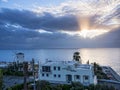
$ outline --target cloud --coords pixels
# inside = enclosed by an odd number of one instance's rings
[[[2,0],[0,1],[7,2],[8,2],[8,0]]]
[[[88,2],[81,0],[82,1],[77,1],[77,4],[75,1],[71,1],[63,3],[59,6],[47,7],[41,7],[39,6],[30,10],[24,10],[12,9],[2,8],[0,11],[0,20],[7,23],[19,25],[25,28],[34,29],[44,29],[48,31],[50,30],[53,31],[66,30],[71,31],[80,30],[84,29],[80,26],[87,26],[87,29],[103,29],[110,30],[119,26],[120,25],[119,18],[120,13],[118,12],[120,11],[119,4],[118,0],[114,1],[109,1],[109,3],[108,5],[108,1],[102,1],[91,0]],[[86,21],[84,24],[83,22],[86,20]],[[97,9],[94,9],[95,8]],[[118,25],[115,25],[116,24]]]
[[[1,14],[0,19],[0,20],[5,22],[7,23],[19,25],[25,28],[34,29],[39,29],[54,30],[52,31],[57,30],[77,30],[78,28],[78,24],[77,19],[76,17],[72,15],[57,17],[52,16],[50,13],[44,12],[44,15],[42,16],[37,16],[37,14],[31,11],[25,10],[15,10],[2,8],[0,14]],[[21,18],[18,18],[19,17]]]
[[[37,7],[32,10],[38,14],[38,15],[42,15],[44,11],[45,13],[46,11],[55,17],[74,15],[75,16],[80,18],[78,18],[78,22],[79,22],[79,19],[86,18],[87,16],[88,21],[92,19],[95,19],[88,23],[94,25],[95,23],[95,26],[99,26],[96,28],[105,27],[105,29],[110,29],[111,27],[112,26],[107,24],[110,22],[112,23],[110,24],[114,24],[115,21],[116,22],[119,24],[120,24],[117,20],[119,20],[119,18],[120,12],[119,14],[120,8],[119,9],[120,3],[120,1],[118,0],[88,0],[90,1],[86,0],[70,0],[70,1],[62,3],[60,6],[45,7],[35,6]],[[116,18],[118,19],[113,21],[114,18]],[[80,24],[78,25],[82,25],[82,23],[79,23]],[[94,23],[93,24],[92,24],[92,21]],[[95,17],[97,18],[94,18]]]
[[[120,17],[119,19],[120,15],[120,4],[118,4],[111,13],[104,17],[104,19],[103,23],[109,24],[109,22],[111,22],[110,25],[112,25],[116,24],[120,25],[120,21],[119,23]],[[114,23],[115,22],[117,23]]]
[[[29,30],[24,28],[21,28],[19,29],[12,26],[8,26],[10,27],[1,27],[0,32],[0,40],[1,44],[0,42],[1,49],[14,49],[12,48],[16,49],[23,48],[21,49],[40,48],[44,48],[57,47],[59,40],[66,39],[64,38],[69,37],[65,34],[57,33],[50,34],[52,33],[41,33],[37,31],[33,30]],[[8,30],[8,28],[10,29],[12,30]]]
[[[97,44],[101,43],[101,46],[106,47],[120,47],[120,37],[119,39],[120,33],[120,27],[118,28],[117,28],[109,32],[98,37],[97,36],[95,40],[96,42],[97,43],[99,43]],[[98,40],[99,42],[96,41]]]
[[[39,31],[23,28],[24,27],[18,28],[13,26],[9,26],[9,25],[5,27],[1,27],[0,32],[0,49],[30,49],[47,48],[73,48],[90,47],[119,47],[120,45],[120,41],[119,37],[120,33],[120,29],[114,30],[100,36],[93,39],[85,38],[87,39],[77,36],[72,36],[64,33],[58,32],[56,32],[48,33],[43,30],[45,32],[40,33]]]
[[[120,38],[119,40],[120,32],[120,26],[119,28],[120,22],[119,23],[120,17],[120,13],[119,2],[117,3],[112,0],[112,4],[105,4],[108,2],[101,2],[101,0],[97,2],[96,1],[98,0],[90,0],[90,2],[86,2],[85,0],[80,0],[82,1],[77,1],[77,4],[75,1],[71,1],[67,3],[64,3],[59,6],[49,7],[40,7],[29,10],[22,9],[20,10],[16,9],[2,8],[0,10],[0,48],[3,49],[17,49],[24,48],[22,49],[41,48],[66,48],[95,47],[120,47]],[[89,30],[100,30],[104,29],[105,30],[109,30],[109,32],[93,39],[86,38],[82,38],[76,34],[72,35],[62,32],[77,32],[85,28],[86,28]]]

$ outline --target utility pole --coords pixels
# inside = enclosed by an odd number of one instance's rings
[[[28,62],[23,62],[23,68],[24,80],[24,90],[28,90],[27,86],[27,82],[28,70]]]
[[[35,63],[34,59],[32,59],[32,67],[34,80],[34,88],[33,86],[34,90],[36,90],[35,77],[35,67],[34,63]]]
[[[37,72],[39,80],[38,83],[38,90],[41,90],[40,86],[41,88],[40,83],[40,79],[39,75],[40,71],[39,72],[40,62],[38,60],[38,68]]]

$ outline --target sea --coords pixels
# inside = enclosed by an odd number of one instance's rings
[[[81,60],[82,58],[82,63],[86,63],[89,60],[90,63],[96,62],[97,63],[100,65],[104,66],[108,66],[112,67],[120,76],[120,48],[82,48],[78,49],[45,49],[29,50],[0,50],[0,61],[4,61],[9,62],[16,61],[16,53],[23,52],[25,56],[25,60],[27,61],[31,61],[32,59],[33,58],[34,58],[36,62],[43,62],[47,60],[60,61],[60,60],[64,61],[68,61],[73,60],[73,56],[74,52],[80,52]]]

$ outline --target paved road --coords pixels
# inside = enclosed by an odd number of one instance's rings
[[[112,80],[99,79],[98,82],[98,83],[104,85],[113,86],[117,89],[115,90],[120,90],[120,82]]]
[[[108,67],[108,68],[113,76],[114,76],[115,79],[120,82],[120,76],[110,67]]]
[[[115,80],[120,82],[120,76],[110,67],[106,66],[102,66],[102,69],[105,74],[112,80]]]
[[[6,87],[2,90],[6,90],[6,88],[8,88],[17,84],[22,84],[24,80],[24,78],[23,77],[13,76],[4,76],[3,79],[4,83],[4,87]]]

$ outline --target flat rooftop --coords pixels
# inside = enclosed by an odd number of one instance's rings
[[[41,64],[46,66],[57,65],[62,65],[60,64],[67,66],[75,66],[76,69],[91,69],[91,65],[87,64],[82,64],[76,61],[54,61],[48,60],[50,61],[47,61],[44,63]]]

